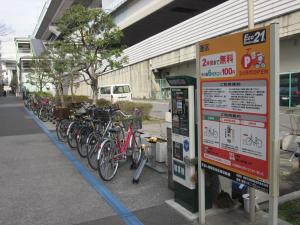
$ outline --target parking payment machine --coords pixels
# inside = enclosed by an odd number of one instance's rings
[[[168,77],[167,80],[171,88],[171,103],[172,125],[172,155],[173,177],[174,183],[175,201],[192,212],[198,211],[198,195],[195,180],[196,165],[195,164],[197,155],[195,134],[196,129],[195,122],[195,104],[196,82],[196,78],[185,76],[178,76],[174,77]]]

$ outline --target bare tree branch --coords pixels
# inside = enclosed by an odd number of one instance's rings
[[[0,24],[0,36],[6,36],[11,33],[12,33],[13,30],[11,28],[4,24]]]

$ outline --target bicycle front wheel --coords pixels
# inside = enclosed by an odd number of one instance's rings
[[[44,122],[47,122],[48,120],[48,113],[46,108],[44,107],[42,107],[39,112],[39,115],[38,115],[40,119]]]
[[[77,143],[77,149],[80,156],[84,158],[87,156],[88,152],[88,145],[87,141],[88,137],[92,130],[88,127],[82,127],[80,131],[78,136]]]
[[[107,140],[102,146],[99,153],[98,168],[98,172],[101,178],[106,181],[112,180],[116,173],[118,168],[118,160],[116,159],[114,159],[114,154],[115,152],[113,148],[113,142],[109,140]]]
[[[141,153],[141,148],[142,142],[140,133],[136,132],[135,133],[135,141],[134,141],[132,137],[132,142],[135,142],[131,144],[133,148],[132,151],[132,160],[133,166],[137,167],[139,164],[141,159],[142,151]]]
[[[99,151],[100,145],[96,144],[92,150],[91,148],[88,152],[88,155],[87,156],[88,162],[90,166],[93,170],[97,170],[98,166],[97,156]]]
[[[94,133],[91,133],[88,138],[87,141],[88,147],[88,151],[87,156],[88,162],[91,168],[95,170],[97,170],[98,166],[97,158],[98,152],[99,151],[102,140],[101,136]]]
[[[68,119],[64,119],[60,121],[59,121],[56,127],[56,131],[58,139],[63,142],[65,142],[67,139],[67,131],[70,121]]]
[[[67,137],[67,141],[70,148],[75,149],[77,146],[77,142],[76,137],[77,139],[77,134],[79,127],[78,129],[78,125],[75,121],[74,123],[70,124],[68,130]]]

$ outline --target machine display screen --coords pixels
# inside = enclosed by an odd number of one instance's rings
[[[179,160],[183,161],[183,144],[173,141],[173,157]]]
[[[168,81],[171,86],[183,86],[187,85],[187,84],[186,80],[181,78],[182,79],[179,78],[177,79],[169,79]]]
[[[183,135],[188,137],[189,135],[189,110],[188,105],[189,101],[188,96],[188,89],[186,88],[175,88],[171,89],[172,109],[172,132],[176,134]]]

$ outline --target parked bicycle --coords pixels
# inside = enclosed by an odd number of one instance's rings
[[[42,121],[56,120],[56,130],[57,136],[60,141],[67,142],[71,149],[77,149],[78,153],[81,157],[87,157],[91,168],[97,169],[101,178],[105,180],[111,180],[116,174],[120,160],[125,160],[130,156],[132,161],[132,168],[137,168],[141,160],[142,151],[141,146],[141,133],[137,130],[142,128],[142,118],[140,110],[135,110],[134,115],[125,115],[117,106],[101,108],[84,103],[72,104],[71,108],[66,108],[56,107],[48,98],[41,98],[34,96],[29,96],[24,105],[33,110]]]
[[[118,117],[119,114],[123,114],[122,113],[117,106],[117,108],[111,108],[110,106],[110,108],[98,110],[95,116],[95,118],[99,119],[99,123],[97,127],[88,137],[86,142],[87,146],[87,157],[89,164],[92,169],[97,170],[98,167],[97,156],[104,138],[108,138],[110,134],[109,130],[115,127],[121,127],[117,117]],[[124,129],[121,129],[120,134],[119,132],[120,138],[120,139],[124,139]]]
[[[101,178],[106,181],[113,179],[118,169],[120,159],[121,160],[126,160],[127,156],[126,153],[128,149],[130,142],[132,142],[134,146],[132,150],[131,158],[132,162],[132,167],[135,168],[137,167],[140,161],[142,153],[140,132],[138,130],[142,125],[141,119],[141,115],[136,115],[132,116],[124,115],[126,118],[123,123],[127,129],[127,135],[124,140],[120,139],[120,134],[122,129],[121,127],[117,127],[107,130],[111,135],[110,137],[105,139],[102,143],[97,157],[98,161],[98,172]]]

